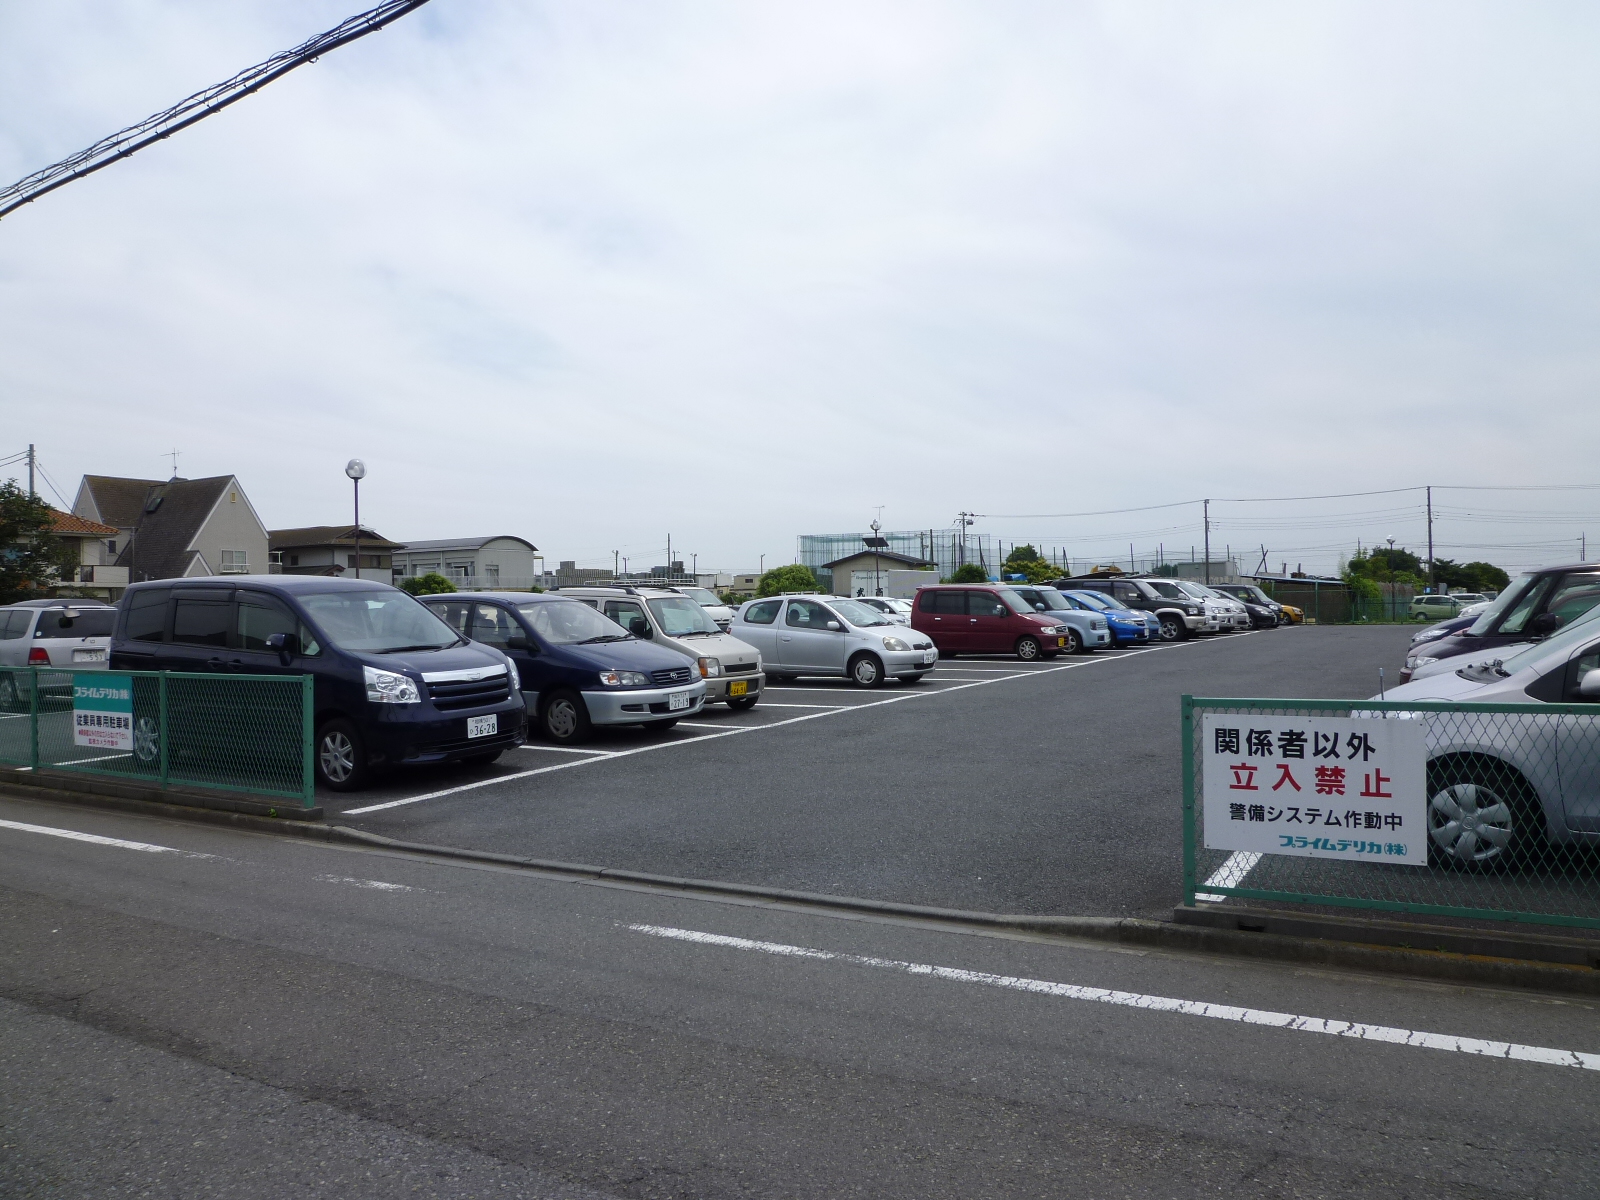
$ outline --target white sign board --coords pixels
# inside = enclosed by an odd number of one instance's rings
[[[123,751],[132,750],[133,701],[133,676],[100,672],[80,672],[73,675],[73,710],[74,744],[78,746]]]
[[[1203,713],[1201,778],[1203,791],[1204,843],[1207,848],[1418,866],[1427,865],[1425,755],[1422,722],[1411,720]]]

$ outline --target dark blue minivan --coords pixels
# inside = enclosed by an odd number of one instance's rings
[[[407,593],[377,582],[318,576],[271,575],[162,580],[130,585],[121,600],[110,652],[111,669],[307,675],[314,677],[317,782],[339,791],[364,787],[375,767],[455,761],[486,764],[526,738],[526,713],[515,665],[499,650],[470,642]]]
[[[662,732],[703,709],[707,684],[683,656],[640,638],[583,601],[558,594],[475,592],[433,595],[421,599],[456,632],[507,654],[518,669],[532,722],[552,741],[569,744],[587,739],[594,726],[640,725],[649,731]],[[642,618],[637,618],[644,639],[651,633]]]

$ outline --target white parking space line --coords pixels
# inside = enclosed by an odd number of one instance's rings
[[[719,723],[693,722],[679,720],[678,725],[681,728],[691,728],[720,730],[731,728],[730,725]]]
[[[1206,887],[1238,887],[1262,857],[1260,852],[1236,851],[1204,882]],[[1196,890],[1196,900],[1211,902],[1220,902],[1229,898],[1219,894],[1200,892]]]
[[[45,835],[71,840],[149,853],[185,853],[172,847],[125,840],[52,827],[41,826],[24,823],[0,820],[0,828]]]
[[[525,743],[518,748],[525,750],[541,750],[545,751],[605,757],[611,756],[614,752],[587,748],[551,746],[540,743]]]
[[[962,682],[939,691],[921,689],[905,691],[890,697],[857,703],[836,705],[766,704],[768,708],[802,707],[820,710],[765,723],[742,725],[689,738],[676,739],[603,755],[591,755],[549,766],[492,777],[420,795],[344,810],[340,816],[357,816],[463,793],[552,772],[623,757],[780,727],[833,716],[841,712],[867,709],[1004,682],[1020,677],[1020,673],[1009,673],[999,677]],[[1085,668],[1094,665],[1095,659],[1084,659],[1070,663],[1053,665],[1028,674],[1038,674]],[[811,689],[787,689],[805,691]]]
[[[123,754],[101,755],[93,756],[51,763],[50,766],[66,766],[94,762],[103,762],[133,757],[131,753],[121,753]]]
[[[794,958],[834,962],[1067,999],[1092,1001],[1111,1005],[1373,1042],[1600,1071],[1600,1054],[1474,1038],[1114,990],[829,951],[668,927],[634,924],[627,929],[654,937]]]

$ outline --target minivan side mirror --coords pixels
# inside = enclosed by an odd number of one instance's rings
[[[1578,694],[1582,697],[1588,699],[1600,699],[1600,669],[1592,669],[1580,678],[1578,686]]]
[[[277,652],[283,665],[287,666],[292,658],[300,653],[300,642],[297,635],[288,633],[275,633],[270,635],[264,640],[267,649]]]
[[[1034,606],[1035,610],[1039,612],[1043,612],[1047,611],[1046,605],[1042,603],[1036,603]]]
[[[1537,636],[1545,636],[1554,632],[1563,624],[1563,620],[1558,614],[1546,612],[1541,614],[1533,619],[1528,626],[1529,632]]]
[[[648,621],[641,617],[630,618],[628,625],[629,632],[639,639],[650,640],[653,631]]]
[[[526,635],[516,634],[508,637],[505,644],[508,649],[530,652],[534,652],[534,646],[531,640]]]

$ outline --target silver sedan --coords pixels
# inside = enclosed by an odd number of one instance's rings
[[[809,595],[758,599],[747,602],[737,611],[730,633],[760,650],[769,681],[776,682],[804,675],[845,677],[862,687],[878,687],[889,677],[917,682],[937,663],[938,651],[926,635],[891,621],[888,616],[856,599],[829,596]]]

